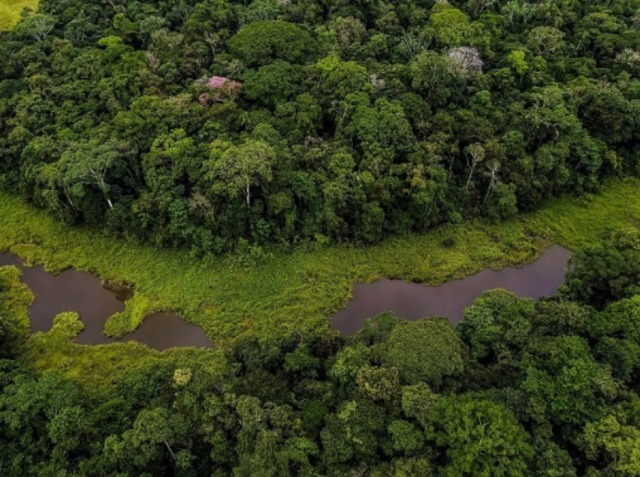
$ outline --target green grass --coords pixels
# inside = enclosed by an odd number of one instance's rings
[[[28,7],[35,11],[37,8],[38,0],[0,0],[0,31],[10,29],[17,24],[20,18],[20,14],[24,8]]]
[[[161,250],[148,246],[124,242],[87,228],[64,225],[13,196],[0,192],[0,251],[12,250],[32,264],[43,263],[51,272],[70,267],[93,272],[104,281],[112,280],[135,284],[136,294],[124,312],[107,321],[107,332],[119,336],[136,328],[148,313],[159,310],[175,310],[187,320],[200,326],[217,346],[224,347],[237,337],[248,334],[264,336],[293,329],[303,330],[329,325],[331,316],[349,302],[354,282],[372,282],[381,278],[400,278],[434,285],[475,273],[486,267],[520,266],[533,260],[553,242],[575,249],[597,240],[607,231],[635,225],[640,216],[639,180],[611,181],[599,195],[554,200],[538,211],[498,224],[489,224],[479,221],[443,227],[426,234],[390,239],[376,246],[361,248],[343,245],[296,249],[292,252],[277,252],[259,259],[244,256],[198,259],[181,250]],[[39,346],[37,366],[41,369],[58,366],[73,352],[81,365],[73,373],[92,372],[91,364],[98,354],[112,361],[114,371],[124,365],[116,362],[128,353],[139,356],[155,353],[140,345],[124,344],[90,347],[74,345],[67,339],[64,346]]]
[[[54,319],[54,327],[48,333],[36,333],[27,342],[24,350],[19,357],[23,366],[41,371],[54,369],[66,376],[77,381],[88,389],[94,390],[114,384],[137,371],[141,367],[155,367],[162,364],[171,366],[175,369],[186,368],[215,368],[222,356],[219,351],[206,349],[178,348],[160,353],[136,342],[119,343],[107,345],[92,346],[78,345],[73,341],[83,327],[76,313],[62,313]]]
[[[218,351],[205,349],[177,348],[161,353],[135,342],[120,343],[103,346],[83,346],[75,344],[74,340],[84,326],[80,320],[78,314],[70,312],[62,313],[55,317],[52,329],[46,333],[35,333],[29,337],[29,321],[28,308],[34,297],[32,292],[20,280],[20,271],[14,266],[0,267],[0,320],[10,316],[16,339],[10,343],[17,343],[20,354],[19,359],[23,366],[41,371],[54,369],[86,386],[89,390],[96,390],[113,384],[133,373],[140,367],[156,367],[163,364],[177,369],[182,368],[215,370],[222,356]]]
[[[5,321],[9,315],[12,318],[5,323],[11,323],[10,328],[11,343],[21,343],[29,336],[30,328],[28,309],[34,298],[33,294],[26,285],[21,282],[20,277],[20,271],[14,267],[0,267],[0,321]]]

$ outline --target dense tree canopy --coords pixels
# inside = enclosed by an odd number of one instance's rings
[[[567,282],[561,291],[564,295],[601,309],[611,302],[640,294],[640,235],[634,230],[626,232],[619,232],[615,234],[607,241],[582,250],[571,259]]]
[[[366,0],[319,2],[312,0],[207,0],[41,1],[39,13],[27,13],[14,30],[0,34],[0,185],[69,222],[85,222],[159,245],[188,246],[198,253],[219,253],[246,241],[256,244],[338,240],[373,242],[388,234],[422,231],[438,224],[478,215],[495,219],[533,208],[548,196],[596,189],[603,177],[640,172],[637,144],[640,119],[640,34],[638,27],[640,4],[637,0],[575,2],[565,1],[480,0],[396,2]]]

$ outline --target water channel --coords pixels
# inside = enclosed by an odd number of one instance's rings
[[[69,311],[77,312],[84,325],[84,329],[78,336],[77,340],[79,344],[93,345],[135,340],[159,350],[180,346],[212,347],[212,345],[201,328],[186,322],[174,313],[155,313],[146,318],[139,328],[121,340],[114,340],[103,333],[104,326],[109,316],[124,310],[124,302],[133,296],[134,290],[128,286],[112,283],[103,284],[99,279],[90,273],[69,269],[55,275],[45,271],[43,266],[26,267],[17,255],[5,253],[0,255],[0,265],[14,265],[22,271],[21,280],[28,285],[36,297],[29,310],[32,332],[45,332],[51,329],[54,317],[59,313]]]
[[[568,260],[573,252],[558,245],[553,245],[544,252],[539,259],[526,266],[519,268],[506,267],[498,271],[485,269],[476,274],[435,287],[429,287],[400,280],[382,280],[372,283],[355,285],[352,299],[346,308],[335,315],[332,320],[331,327],[346,335],[352,335],[363,327],[365,320],[384,312],[390,311],[402,318],[413,321],[424,317],[437,316],[447,317],[453,324],[458,323],[463,317],[463,309],[471,305],[485,290],[501,288],[511,291],[522,297],[536,298],[553,295],[557,287],[564,282]]]
[[[382,280],[372,283],[355,285],[353,296],[347,307],[332,318],[331,327],[346,335],[353,334],[362,328],[366,319],[390,310],[403,319],[414,320],[430,316],[445,316],[454,324],[462,320],[464,308],[471,305],[484,291],[496,288],[504,288],[522,297],[536,298],[553,294],[564,280],[568,260],[573,252],[556,244],[547,249],[537,261],[520,268],[507,267],[497,271],[486,269],[474,275],[435,287],[429,287],[400,280]],[[14,265],[22,270],[22,279],[34,293],[35,299],[30,308],[31,328],[33,332],[50,330],[55,316],[64,311],[75,311],[86,326],[76,339],[79,344],[95,345],[118,342],[102,333],[106,320],[113,314],[124,310],[124,302],[133,296],[133,288],[124,285],[104,283],[90,273],[69,269],[55,275],[45,271],[43,266],[25,267],[17,255],[0,253],[0,265]],[[174,313],[161,312],[151,315],[133,332],[119,341],[138,341],[158,350],[179,346],[212,347],[211,343],[201,328],[186,322]]]

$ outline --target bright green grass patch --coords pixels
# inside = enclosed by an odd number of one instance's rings
[[[55,317],[52,329],[46,333],[34,333],[24,344],[29,332],[28,306],[33,302],[33,294],[20,280],[20,271],[14,266],[2,266],[0,270],[0,320],[9,319],[21,343],[15,351],[20,351],[19,360],[24,367],[40,370],[55,370],[73,379],[93,390],[114,384],[130,375],[135,375],[139,367],[153,367],[164,364],[176,369],[185,368],[195,369],[206,368],[210,370],[218,368],[223,355],[218,351],[204,349],[182,348],[169,350],[162,353],[153,350],[139,343],[131,342],[97,346],[84,346],[75,344],[74,340],[84,327],[77,314],[72,312],[62,313]]]
[[[536,259],[545,247],[555,242],[575,249],[599,239],[607,231],[634,225],[640,216],[639,180],[611,181],[600,194],[577,199],[569,197],[552,201],[540,210],[494,225],[478,221],[456,226],[445,226],[426,234],[386,240],[377,246],[361,248],[344,245],[297,249],[292,252],[275,252],[257,260],[246,256],[198,259],[181,250],[163,250],[118,240],[89,229],[64,225],[12,195],[0,194],[0,251],[12,250],[33,263],[43,262],[50,270],[58,271],[70,266],[95,273],[102,279],[136,284],[136,296],[123,312],[107,322],[107,331],[118,336],[136,328],[147,313],[157,310],[175,310],[187,320],[201,326],[212,341],[222,347],[243,334],[268,335],[294,329],[300,330],[329,325],[330,317],[350,300],[353,283],[374,281],[381,278],[400,278],[435,285],[474,273],[486,267],[518,266]],[[114,371],[126,365],[119,360],[155,353],[140,345],[124,344],[90,347],[76,346],[68,340],[66,346],[40,347],[40,369],[57,366],[75,352],[74,372],[93,372],[91,362],[98,354],[111,357]]]
[[[132,298],[125,303],[125,310],[112,316],[108,321],[105,327],[108,335],[120,337],[124,335],[123,331],[126,330],[132,331],[136,325],[142,323],[145,317],[150,315],[156,311],[160,311],[157,301],[150,300],[148,297],[137,292]]]
[[[169,364],[176,369],[185,368],[216,367],[222,356],[220,352],[206,349],[178,348],[161,353],[135,342],[120,343],[107,345],[91,346],[78,345],[74,343],[75,337],[84,327],[76,313],[62,313],[54,319],[53,329],[46,333],[36,333],[30,338],[20,359],[23,366],[39,370],[55,370],[68,377],[76,380],[90,389],[97,389],[102,386],[112,385],[132,374],[140,367],[152,367],[157,364]]]
[[[20,14],[25,7],[37,10],[38,0],[0,0],[0,31],[10,29],[17,24],[20,19]]]
[[[19,346],[28,338],[30,330],[30,326],[28,310],[28,306],[33,302],[34,296],[27,286],[20,281],[21,272],[16,267],[10,266],[0,267],[0,320],[4,321],[9,324],[8,328],[11,337],[9,346]]]

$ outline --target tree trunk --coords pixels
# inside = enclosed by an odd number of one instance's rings
[[[175,462],[175,455],[167,441],[164,441],[164,443],[169,451]]]
[[[486,203],[486,199],[487,200],[490,193],[490,192],[494,186],[493,182],[490,183],[485,196],[484,199],[483,203]]]
[[[468,188],[469,185],[473,174],[476,163],[475,160],[472,164],[470,173],[466,184],[465,188]]]

